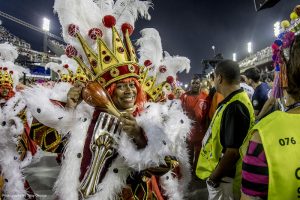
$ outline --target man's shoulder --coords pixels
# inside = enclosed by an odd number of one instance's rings
[[[224,111],[224,113],[230,113],[230,115],[238,113],[249,113],[249,112],[245,104],[238,100],[237,100],[235,101],[234,101],[227,105],[227,106]]]

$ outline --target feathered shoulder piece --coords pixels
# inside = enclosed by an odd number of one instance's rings
[[[142,83],[143,89],[147,92],[149,99],[156,102],[166,98],[169,93],[171,95],[172,90],[176,88],[176,81],[177,73],[183,72],[184,70],[188,73],[190,69],[190,61],[188,58],[179,56],[171,56],[167,51],[163,52],[160,35],[156,29],[152,28],[142,29],[141,33],[142,37],[138,39],[137,44],[139,47],[138,51],[140,58],[140,63],[142,63],[146,66],[141,74],[140,82]],[[172,96],[170,95],[167,97],[169,98]]]

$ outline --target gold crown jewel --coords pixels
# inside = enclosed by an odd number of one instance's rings
[[[156,84],[156,75],[149,75],[149,71],[153,68],[152,63],[150,60],[146,60],[145,59],[144,64],[145,67],[141,68],[141,70],[139,82],[141,83],[143,90],[147,93],[148,97],[148,100],[154,102],[158,102],[166,99],[166,91],[171,91],[174,84],[174,77],[172,76],[168,76],[165,81],[160,82],[162,83]],[[159,68],[159,72],[161,73],[165,73],[167,69],[166,70],[166,66],[160,66]]]
[[[68,70],[67,71],[67,73],[63,73],[61,70],[57,70],[57,71],[60,76],[60,81],[65,82],[73,83],[73,74],[72,70],[69,69],[69,65],[68,64],[64,64],[66,65],[63,65],[64,69]]]
[[[82,70],[80,66],[78,66],[76,72],[76,74],[74,76],[74,82],[78,81],[82,82],[86,83],[84,82],[87,82],[88,79],[86,75]]]
[[[13,81],[12,74],[13,76],[13,71],[9,71],[7,67],[0,67],[0,87],[7,87],[12,88],[13,86]]]
[[[88,44],[80,33],[78,25],[70,24],[68,28],[68,33],[73,37],[77,38],[84,52],[87,59],[88,63],[86,63],[81,55],[78,55],[78,51],[72,45],[68,45],[65,51],[66,55],[71,58],[75,59],[81,68],[88,78],[90,80],[94,81],[94,80],[98,81],[101,85],[105,87],[116,81],[129,77],[139,77],[139,68],[135,51],[129,37],[133,33],[133,28],[130,24],[126,23],[122,25],[121,29],[123,33],[124,39],[122,42],[120,35],[115,27],[116,21],[114,17],[110,15],[108,15],[103,18],[102,22],[106,28],[111,28],[112,32],[112,51],[108,46],[102,38],[103,32],[98,28],[93,28],[89,30],[88,34],[90,38],[96,42],[97,46],[97,52],[95,52]]]

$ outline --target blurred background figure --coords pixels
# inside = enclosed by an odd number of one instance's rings
[[[198,76],[194,76],[191,82],[190,90],[185,93],[181,96],[182,106],[185,111],[190,119],[193,120],[193,123],[190,136],[188,139],[188,146],[190,154],[190,162],[193,171],[193,175],[195,175],[195,169],[199,155],[201,147],[203,137],[207,128],[207,122],[206,118],[208,111],[209,107],[207,99],[208,95],[206,91],[204,90],[201,91],[201,80]]]
[[[247,79],[246,81],[248,85],[252,87],[254,90],[254,92],[252,98],[252,104],[254,108],[255,114],[257,116],[263,107],[268,98],[268,92],[270,89],[270,88],[267,83],[261,82],[260,80],[261,74],[260,76],[260,71],[256,68],[250,68],[245,71],[245,73],[244,73]]]
[[[248,95],[250,100],[251,100],[254,93],[254,89],[246,83],[246,79],[247,79],[245,75],[241,75],[241,79],[240,86]]]

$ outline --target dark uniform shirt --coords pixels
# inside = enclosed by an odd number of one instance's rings
[[[242,145],[243,141],[246,136],[247,135],[250,124],[250,114],[246,106],[239,101],[235,101],[233,102],[232,102],[227,106],[223,112],[221,123],[220,132],[220,141],[223,148],[223,153],[225,152],[226,148],[237,148],[237,149]],[[240,89],[233,92],[228,96],[221,102],[219,103],[218,107],[222,106],[223,105],[229,101],[235,95],[239,93],[243,92],[243,89]],[[231,170],[233,171],[227,175],[234,178],[235,170]]]

